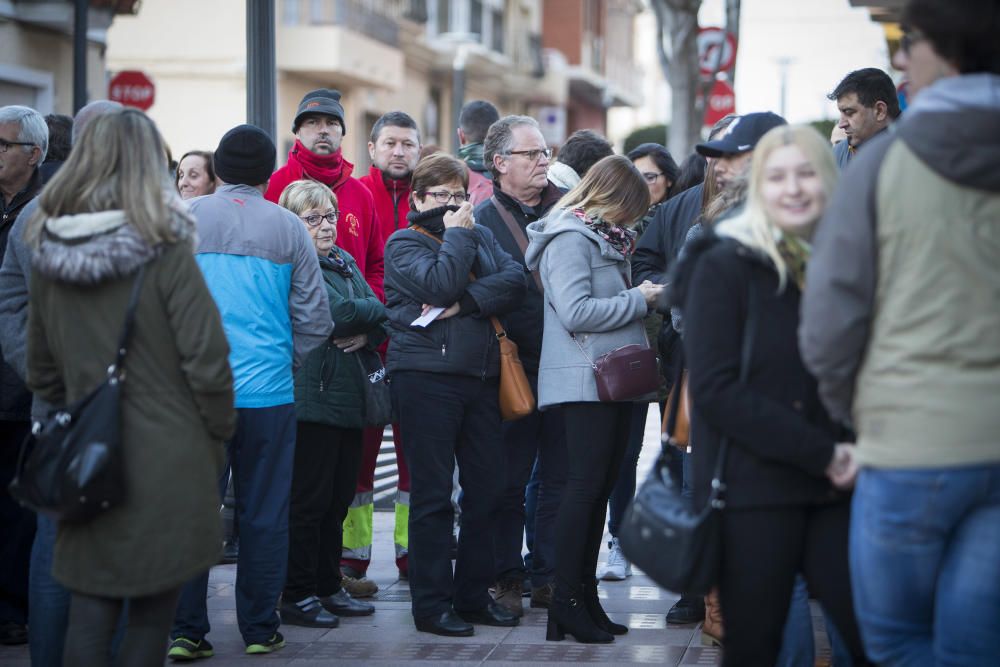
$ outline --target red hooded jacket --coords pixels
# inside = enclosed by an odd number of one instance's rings
[[[372,194],[359,180],[352,177],[353,165],[344,159],[340,150],[331,155],[315,155],[297,140],[289,153],[287,164],[276,171],[271,176],[265,198],[276,203],[284,189],[292,182],[309,178],[328,185],[337,197],[339,214],[336,243],[353,257],[366,280],[380,300],[384,301],[384,242]]]
[[[411,190],[409,179],[401,180],[385,179],[381,171],[372,165],[369,174],[358,179],[372,192],[381,229],[383,246],[394,231],[408,226],[407,215],[410,210],[409,201]]]

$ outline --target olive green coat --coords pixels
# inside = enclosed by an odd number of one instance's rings
[[[149,595],[178,586],[217,563],[222,541],[217,483],[223,458],[222,441],[230,436],[236,422],[227,344],[218,312],[193,257],[189,221],[178,216],[174,226],[186,237],[174,244],[150,247],[118,211],[49,219],[41,245],[34,251],[28,322],[28,382],[30,389],[55,405],[76,401],[100,383],[113,359],[129,296],[139,265],[146,265],[125,371],[122,412],[122,434],[128,496],[122,505],[83,524],[60,524],[55,549],[53,576],[72,591],[116,598]]]
[[[364,396],[362,382],[362,371],[355,353],[346,353],[329,340],[309,354],[295,376],[295,395],[296,417],[298,421],[314,422],[345,428],[362,428],[364,424]],[[330,312],[334,325],[333,337],[347,337],[362,334],[368,334],[367,349],[371,352],[386,339],[386,334],[382,324],[386,319],[385,308],[368,285],[350,254],[340,248],[339,252],[351,270],[351,276],[347,277],[338,272],[327,258],[318,258],[330,306]]]

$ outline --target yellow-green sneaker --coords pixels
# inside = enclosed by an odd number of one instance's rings
[[[180,662],[191,661],[199,659],[212,657],[214,653],[212,645],[205,639],[195,640],[182,636],[172,640],[168,650],[167,657],[174,661]]]
[[[268,654],[285,646],[285,642],[283,636],[280,632],[276,632],[273,636],[266,641],[248,644],[245,649],[246,654]]]

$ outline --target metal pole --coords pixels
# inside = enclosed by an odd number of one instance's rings
[[[460,146],[457,134],[461,110],[464,103],[466,75],[465,69],[468,53],[467,45],[461,44],[457,47],[453,63],[452,94],[452,122],[451,133],[453,154],[457,154]]]
[[[247,89],[247,122],[264,130],[272,139],[276,141],[276,71],[275,48],[275,0],[246,0],[246,27],[247,61],[246,75]]]
[[[73,106],[74,114],[88,103],[87,84],[87,35],[89,0],[75,0],[74,9],[73,58]]]

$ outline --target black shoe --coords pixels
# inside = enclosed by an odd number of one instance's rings
[[[701,596],[689,596],[683,595],[670,609],[666,615],[666,622],[673,625],[690,624],[698,623],[703,621],[705,616],[705,610],[704,601]]]
[[[469,623],[501,627],[513,627],[519,625],[520,619],[505,608],[496,602],[491,600],[485,607],[478,610],[470,611],[459,611],[457,612],[460,617]]]
[[[340,591],[332,595],[319,598],[323,608],[333,614],[348,617],[354,617],[371,615],[375,612],[375,608],[372,604],[356,600],[343,587]]]
[[[318,597],[312,596],[296,603],[283,601],[279,608],[282,623],[306,627],[335,628],[339,626],[339,618],[325,609]]]
[[[582,598],[582,590],[579,586],[571,590],[565,589],[558,583],[548,611],[548,621],[546,637],[546,641],[562,641],[567,633],[571,634],[579,643],[608,643],[614,641],[614,636],[597,626],[591,617]]]
[[[0,624],[0,644],[5,645],[22,645],[28,643],[27,627],[23,624],[11,621],[5,621]]]
[[[613,622],[607,615],[600,603],[598,593],[598,586],[596,578],[583,583],[583,591],[584,603],[591,617],[599,628],[613,635],[622,635],[627,634],[628,630],[627,626]]]
[[[415,626],[418,631],[431,633],[443,636],[471,636],[475,633],[472,625],[462,620],[452,608],[438,616],[415,618]]]
[[[222,556],[220,560],[220,564],[233,564],[237,563],[239,550],[239,544],[237,540],[232,540],[234,541],[225,542]]]

